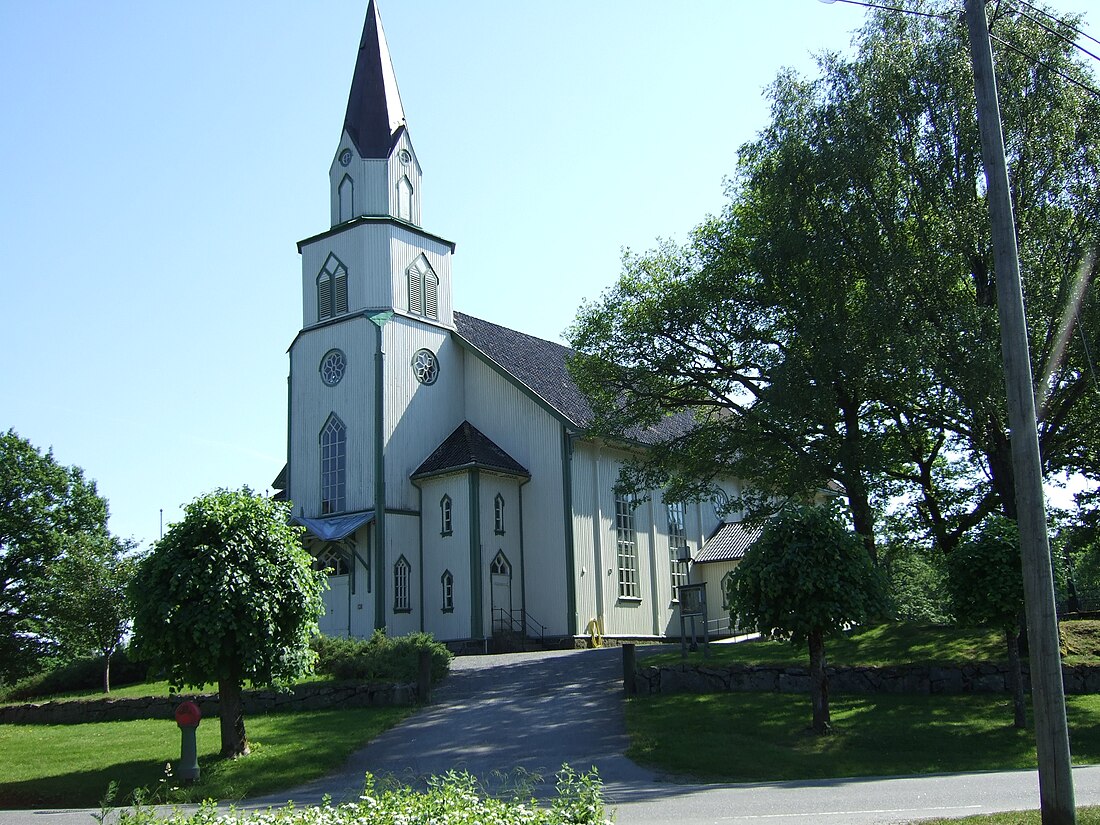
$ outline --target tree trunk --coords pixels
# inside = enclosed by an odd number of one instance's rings
[[[828,734],[831,729],[831,722],[829,706],[827,678],[825,669],[826,665],[823,631],[815,629],[809,634],[810,673],[813,714],[812,729],[819,734]]]
[[[233,759],[249,754],[250,750],[247,741],[241,699],[241,679],[237,677],[229,677],[219,681],[221,757]]]
[[[104,658],[104,666],[103,681],[104,693],[109,694],[110,692],[110,660],[113,650],[108,650],[103,652]]]
[[[1013,697],[1014,719],[1014,727],[1021,729],[1026,729],[1026,702],[1021,667],[1021,659],[1019,647],[1019,630],[1015,628],[1008,628],[1005,632],[1005,637],[1008,649],[1009,661],[1009,674]]]

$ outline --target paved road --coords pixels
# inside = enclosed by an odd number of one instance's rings
[[[412,781],[460,767],[499,787],[499,773],[514,776],[518,768],[550,779],[564,761],[581,770],[596,765],[604,781],[606,797],[619,825],[651,825],[674,822],[680,825],[804,825],[808,822],[844,825],[878,825],[934,816],[953,816],[1037,807],[1037,781],[1034,771],[996,772],[944,776],[715,785],[684,784],[637,766],[622,755],[627,745],[622,712],[620,651],[607,650],[458,658],[447,681],[436,692],[432,705],[381,736],[351,758],[343,770],[313,783],[252,802],[261,807],[293,799],[299,803],[315,802],[327,793],[337,800],[357,797],[365,771]],[[0,811],[2,825],[90,825],[88,811]],[[1078,804],[1100,804],[1100,766],[1074,769]]]

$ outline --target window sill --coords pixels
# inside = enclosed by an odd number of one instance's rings
[[[618,603],[641,604],[643,598],[635,596],[625,596],[622,595],[618,596]]]
[[[446,607],[441,609],[441,612],[445,614],[451,614],[455,611],[453,607],[448,608]]]
[[[395,607],[393,611],[394,614],[408,614],[412,613],[411,608],[397,608]]]
[[[442,531],[440,534],[441,537],[449,537],[453,535],[453,531],[449,530],[445,531]]]

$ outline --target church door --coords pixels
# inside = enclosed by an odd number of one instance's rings
[[[512,629],[512,571],[511,566],[502,551],[498,552],[491,565],[491,608],[493,632]]]

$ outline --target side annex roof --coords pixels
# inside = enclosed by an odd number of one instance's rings
[[[409,476],[414,480],[469,469],[480,469],[530,479],[530,473],[504,450],[466,420]]]
[[[703,563],[738,560],[743,558],[748,550],[762,534],[763,526],[759,524],[749,525],[742,523],[722,523],[713,533],[693,560],[695,564]]]

